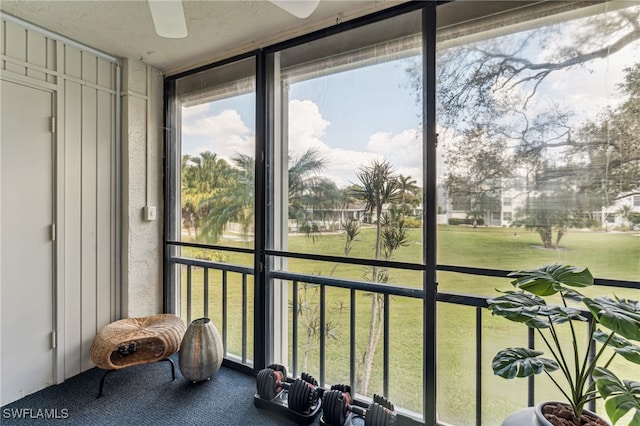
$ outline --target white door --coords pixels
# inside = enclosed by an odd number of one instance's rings
[[[51,131],[52,101],[54,96],[50,92],[2,80],[0,96],[1,100],[0,121],[1,132],[0,147],[0,196],[0,283],[1,313],[0,332],[1,336],[0,357],[0,405],[4,405],[53,384],[53,367],[54,353],[52,346],[54,285],[53,274],[53,246],[51,229],[53,214],[53,139]]]

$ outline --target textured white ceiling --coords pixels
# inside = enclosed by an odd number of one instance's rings
[[[217,1],[213,0],[183,0],[189,36],[183,39],[165,39],[156,35],[147,0],[130,0],[108,1],[99,0],[77,1],[51,0],[45,1],[1,0],[0,8],[3,12],[111,55],[123,58],[139,59],[170,74],[264,46],[382,9],[404,2],[395,0],[366,1],[362,0],[322,0],[314,13],[308,19],[298,19],[265,0],[256,1],[240,0]]]

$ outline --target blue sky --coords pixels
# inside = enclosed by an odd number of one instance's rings
[[[297,83],[291,86],[290,95],[291,100],[311,100],[319,106],[323,117],[331,123],[326,132],[324,140],[330,147],[343,147],[347,144],[354,149],[365,149],[370,135],[376,131],[397,134],[407,129],[416,128],[419,124],[419,106],[415,104],[415,99],[408,86],[406,70],[409,65],[409,61],[401,60],[335,74],[324,77],[319,81],[314,80]]]
[[[421,171],[421,152],[418,128],[420,108],[409,88],[406,71],[409,60],[398,60],[374,65],[292,84],[290,90],[289,151],[294,158],[313,146],[329,161],[328,173],[340,187],[356,181],[355,173],[359,167],[366,165],[374,158],[387,158],[401,173],[419,178]],[[231,158],[237,152],[252,155],[255,120],[253,111],[255,99],[253,93],[189,108],[183,109],[183,153],[194,155],[204,150],[210,150],[225,158]]]
[[[356,181],[355,174],[359,167],[369,164],[375,158],[385,158],[404,176],[410,175],[421,184],[422,154],[420,126],[420,109],[410,88],[406,70],[411,60],[398,60],[342,72],[292,84],[290,89],[289,108],[289,152],[295,157],[309,148],[316,148],[330,163],[325,173],[342,186]],[[594,60],[583,66],[551,73],[539,88],[535,100],[528,105],[531,112],[543,112],[555,103],[565,110],[574,112],[574,124],[593,118],[608,106],[615,106],[619,99],[616,86],[623,78],[622,69],[638,61],[639,43],[637,42],[606,58]],[[194,155],[207,149],[229,160],[237,153],[253,155],[255,130],[255,96],[250,94],[183,109],[183,153]],[[530,54],[532,61],[544,60],[569,39],[558,34],[554,46],[544,46]],[[562,30],[580,32],[584,20],[562,25]],[[607,43],[616,36],[604,33],[598,42]],[[509,96],[518,97],[517,89]]]

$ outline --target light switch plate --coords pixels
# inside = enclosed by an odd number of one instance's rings
[[[143,209],[143,215],[145,220],[148,221],[153,221],[157,219],[157,215],[156,206],[145,206]]]

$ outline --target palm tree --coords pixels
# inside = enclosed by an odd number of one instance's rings
[[[292,158],[289,155],[289,161],[290,165],[288,170],[289,188],[289,198],[293,197],[302,193],[306,189],[305,179],[314,174],[326,168],[327,159],[324,157],[320,157],[317,148],[310,148],[297,158]]]
[[[219,186],[208,192],[209,196],[201,201],[198,207],[208,213],[202,217],[202,236],[213,242],[218,241],[228,223],[239,223],[245,236],[249,233],[254,221],[255,179],[255,158],[244,154],[239,154],[233,159],[234,167],[230,167],[225,179],[221,176],[211,176],[211,182]],[[314,181],[313,174],[325,168],[326,158],[320,157],[317,149],[311,148],[304,153],[298,159],[289,160],[292,164],[288,171],[289,179],[289,215],[306,221],[306,209],[310,200],[309,195],[313,187],[312,183],[316,182],[316,189],[327,188],[326,183],[317,177]],[[212,161],[216,158],[214,153],[214,158],[208,157],[202,161]]]
[[[630,205],[626,204],[620,207],[616,212],[616,214],[620,215],[624,225],[628,224],[629,220],[629,218],[632,212],[632,208]]]
[[[400,189],[398,183],[398,179],[393,168],[390,163],[385,160],[381,161],[373,160],[370,166],[362,167],[356,175],[360,181],[360,185],[355,185],[353,189],[353,196],[365,202],[365,208],[374,215],[376,226],[376,237],[375,258],[380,260],[381,240],[381,225],[380,220],[384,205],[400,201]]]
[[[255,161],[251,156],[240,154],[232,160],[235,167],[230,170],[230,184],[218,191],[200,203],[200,208],[207,210],[208,214],[204,217],[202,225],[202,235],[210,241],[218,241],[228,223],[234,222],[241,224],[243,236],[247,235],[254,222],[255,178]]]
[[[289,218],[308,226],[307,208],[309,207],[306,202],[305,198],[309,195],[310,187],[313,181],[313,176],[317,173],[326,168],[327,159],[319,155],[317,148],[310,148],[297,158],[289,157],[290,166],[288,170],[288,174],[289,186],[288,190],[289,202]]]
[[[401,198],[400,188],[397,175],[389,162],[374,160],[370,166],[362,167],[357,174],[360,184],[354,186],[353,193],[355,197],[364,201],[367,210],[374,214],[376,226],[375,253],[375,260],[382,259],[383,241],[383,209],[385,205],[398,202]],[[371,374],[375,352],[382,330],[382,316],[384,309],[384,300],[378,295],[373,295],[372,300],[368,343],[363,358],[363,366],[358,378],[358,392],[366,394]],[[373,282],[385,282],[386,271],[382,271],[374,265],[371,278]],[[386,251],[385,255],[391,256],[393,249]]]
[[[400,203],[404,205],[405,204],[411,204],[419,188],[417,185],[417,181],[410,176],[405,176],[401,174],[398,177],[398,182],[400,194]]]
[[[305,181],[306,188],[302,200],[304,211],[310,213],[306,218],[306,222],[317,220],[323,221],[334,218],[335,212],[339,202],[340,191],[335,183],[331,179],[324,177],[311,177]]]
[[[182,156],[181,179],[181,201],[183,225],[187,230],[189,236],[191,236],[191,229],[195,229],[195,237],[198,238],[198,229],[202,220],[208,215],[208,210],[202,206],[202,201],[213,197],[223,188],[229,185],[231,177],[231,168],[227,162],[208,150],[196,157],[188,155]]]

